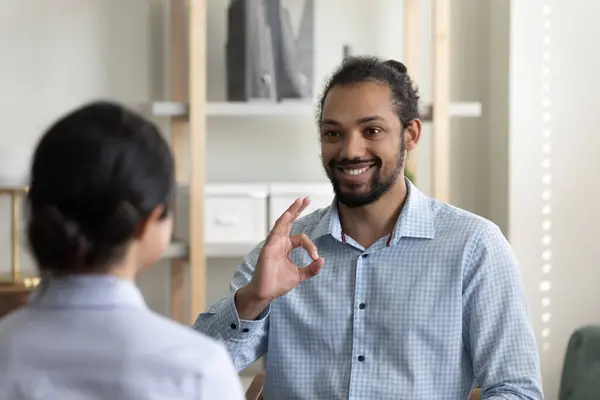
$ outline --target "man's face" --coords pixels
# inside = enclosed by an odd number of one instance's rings
[[[333,185],[338,201],[349,207],[361,207],[377,200],[392,187],[403,174],[405,155],[404,130],[400,120],[396,114],[391,99],[391,91],[386,85],[375,83],[362,83],[346,86],[334,86],[328,93],[323,104],[320,130],[322,162],[328,177]]]

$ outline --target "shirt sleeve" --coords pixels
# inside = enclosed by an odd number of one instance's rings
[[[200,314],[193,325],[194,329],[218,340],[224,344],[230,353],[236,368],[240,370],[253,363],[266,352],[267,346],[268,321],[270,310],[270,306],[263,310],[257,319],[252,321],[240,319],[235,304],[235,293],[241,288],[249,283],[252,277],[262,246],[262,242],[246,257],[235,273],[230,283],[230,295],[220,300],[211,306],[208,311]]]
[[[224,348],[220,347],[211,367],[202,377],[200,387],[201,399],[238,400],[245,400],[245,396],[242,384],[229,355]]]
[[[521,280],[518,263],[511,247],[496,224],[488,223],[482,230],[472,249],[471,261],[466,272],[463,292],[464,310],[464,343],[471,358],[476,382],[482,389],[482,399],[529,400],[543,400],[538,349],[531,324],[527,302]]]

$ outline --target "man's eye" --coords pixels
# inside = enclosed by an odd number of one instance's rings
[[[325,137],[335,137],[339,136],[339,133],[335,131],[326,131],[321,134]]]
[[[369,136],[374,136],[380,133],[382,130],[378,128],[374,128],[368,128],[365,130],[365,134]]]

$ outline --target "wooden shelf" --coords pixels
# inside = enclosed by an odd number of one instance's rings
[[[455,118],[476,118],[481,116],[482,112],[482,106],[480,102],[454,102],[448,104],[448,116]],[[433,121],[434,108],[433,105],[426,105],[421,113],[423,121]]]
[[[240,243],[205,243],[205,251],[206,257],[217,258],[240,257],[244,257],[259,243],[255,242],[242,242]]]
[[[238,257],[242,257],[249,253],[258,243],[253,241],[254,242],[228,243],[205,243],[204,249],[206,257],[217,258]],[[163,259],[177,259],[186,260],[189,255],[189,247],[188,243],[182,240],[174,240],[170,245],[163,257]]]
[[[250,116],[254,117],[261,116],[268,117],[283,116],[292,117],[297,116],[310,117],[314,117],[316,108],[315,103],[311,101],[293,100],[278,102],[258,101],[254,102],[209,102],[206,106],[206,117],[246,117]],[[167,101],[160,101],[152,104],[150,108],[151,114],[158,117],[187,118],[189,108],[187,102]],[[477,117],[481,116],[482,105],[478,102],[456,102],[450,103],[448,112],[450,117],[466,118]],[[425,105],[423,112],[423,120],[428,121],[432,119],[432,105]]]
[[[206,256],[215,258],[226,257],[234,257],[243,256],[250,252],[258,243],[256,242],[242,242],[240,243],[206,243],[205,248]],[[179,239],[174,239],[161,259],[166,260],[178,259],[185,260],[189,257],[189,246],[186,241]],[[0,283],[14,282],[12,281],[12,277],[6,277],[0,276]],[[29,278],[23,276],[19,282]]]
[[[206,116],[228,116],[230,117],[241,116],[310,116],[314,114],[314,102],[301,100],[295,101],[290,100],[278,103],[273,102],[209,102],[206,106]],[[188,113],[188,105],[184,102],[161,101],[152,104],[151,109],[151,113],[156,116],[167,117],[175,117],[186,118]]]
[[[0,195],[18,195],[25,194],[28,190],[28,186],[24,185],[0,185]]]
[[[449,104],[449,115],[452,117],[461,117],[466,118],[470,117],[475,118],[482,116],[482,104],[479,102],[453,102]]]
[[[189,248],[188,243],[182,240],[175,239],[171,243],[163,256],[163,259],[186,259],[189,255]]]

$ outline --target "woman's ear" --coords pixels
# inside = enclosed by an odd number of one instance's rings
[[[166,209],[164,205],[159,205],[149,213],[147,217],[141,220],[138,224],[134,237],[136,239],[140,239],[144,237],[150,227],[154,226],[160,222],[164,217]]]

